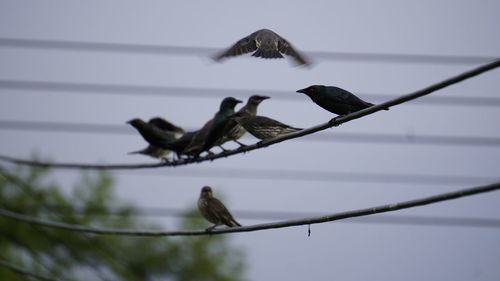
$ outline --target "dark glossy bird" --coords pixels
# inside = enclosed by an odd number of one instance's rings
[[[170,150],[175,152],[178,160],[179,159],[180,159],[182,155],[185,155],[184,151],[192,141],[194,137],[198,134],[199,131],[191,131],[193,132],[188,132],[178,139],[163,145],[162,148]]]
[[[237,226],[241,226],[233,217],[223,203],[213,196],[212,189],[208,186],[204,186],[201,191],[201,193],[197,203],[199,211],[205,219],[214,224],[212,227],[207,228],[207,232],[213,229],[219,225],[225,225],[231,227]]]
[[[226,124],[230,121],[230,117],[235,113],[234,109],[237,104],[243,102],[232,97],[227,97],[221,102],[219,110],[214,116],[211,120],[207,121],[204,125],[193,138],[190,144],[186,148],[182,153],[197,157],[201,153],[205,151],[209,151],[213,146],[218,144],[224,136],[224,131]]]
[[[299,52],[295,50],[289,42],[273,31],[268,29],[261,29],[239,40],[232,47],[213,58],[217,61],[221,60],[222,58],[236,56],[255,51],[251,56],[266,58],[283,58],[282,54],[292,56],[295,62],[299,65],[308,65],[310,64]]]
[[[245,128],[248,132],[257,138],[261,139],[261,140],[273,138],[281,135],[297,131],[302,130],[302,129],[289,126],[276,120],[263,116],[257,116],[259,115],[252,116],[248,114],[239,112],[239,113],[234,114],[232,118]]]
[[[231,119],[231,116],[235,113],[234,109],[237,104],[243,102],[233,97],[226,97],[221,103],[219,111],[215,114],[211,125],[206,136],[204,143],[202,147],[202,151],[207,151],[219,142],[224,136],[225,131],[225,127]]]
[[[305,94],[310,97],[313,102],[325,109],[333,113],[340,115],[344,115],[364,109],[374,105],[374,104],[364,101],[359,98],[353,94],[343,89],[333,86],[313,85],[306,88],[296,91]],[[385,110],[389,110],[386,107]]]
[[[141,135],[149,144],[149,146],[142,150],[131,152],[128,154],[133,154],[137,153],[147,155],[156,158],[166,158],[170,152],[170,150],[161,147],[175,140],[184,134],[184,130],[161,118],[156,117],[149,120],[147,123],[138,118],[126,122],[138,130]]]
[[[185,132],[183,128],[179,127],[168,121],[162,118],[158,117],[153,117],[155,118],[152,118],[147,122],[154,125],[160,129],[166,132],[170,132],[174,134],[174,138],[177,139],[181,137]]]
[[[199,155],[202,151],[203,146],[208,133],[212,125],[213,121],[213,119],[208,120],[199,130],[198,129],[191,139],[188,145],[183,149],[181,153],[185,155],[191,156],[195,156]]]
[[[241,146],[246,146],[237,140],[242,137],[246,132],[246,130],[234,120],[230,120],[227,124],[224,130],[224,135],[219,142],[218,145],[222,145],[224,143],[228,141],[233,141],[237,143]],[[267,96],[257,95],[252,95],[248,100],[246,104],[240,109],[239,109],[237,113],[246,113],[254,117],[257,113],[257,109],[260,103],[264,100],[271,98]]]
[[[148,145],[148,146],[141,150],[129,152],[128,154],[140,154],[149,156],[153,158],[162,159],[166,159],[170,153],[172,151],[167,149],[152,145]]]

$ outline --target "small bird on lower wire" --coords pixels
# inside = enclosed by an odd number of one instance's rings
[[[303,129],[289,126],[276,120],[263,116],[253,116],[243,112],[238,112],[231,117],[245,128],[248,132],[257,138],[263,140],[273,138],[285,134],[298,131]]]
[[[311,63],[303,57],[299,52],[295,50],[289,42],[279,35],[271,30],[267,29],[261,29],[241,39],[228,49],[215,57],[214,60],[218,61],[222,59],[222,58],[236,56],[255,51],[251,56],[266,58],[283,58],[282,54],[292,56],[297,65],[308,65]]]
[[[295,92],[303,93],[310,97],[312,101],[318,105],[326,110],[339,115],[344,115],[364,109],[374,105],[374,104],[364,101],[353,94],[343,89],[333,86],[313,85],[306,88],[298,90]],[[389,110],[387,107],[385,110]]]
[[[212,230],[219,225],[225,225],[230,227],[241,226],[233,217],[223,203],[213,196],[212,189],[208,186],[204,186],[201,191],[200,196],[197,203],[199,211],[205,219],[214,224],[214,225],[206,229],[208,231]]]

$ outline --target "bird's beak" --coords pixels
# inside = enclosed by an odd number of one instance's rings
[[[132,120],[130,120],[125,123],[127,124],[131,124],[132,122]]]
[[[259,96],[260,100],[263,100],[271,98],[268,96]]]
[[[238,103],[242,103],[244,101],[238,100],[235,101]]]
[[[298,90],[295,92],[302,93],[306,94],[306,89],[299,89],[301,90]]]

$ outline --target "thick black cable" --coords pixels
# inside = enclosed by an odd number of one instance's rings
[[[211,231],[202,230],[186,231],[156,231],[136,230],[95,228],[56,222],[39,219],[13,212],[4,209],[0,209],[0,216],[31,224],[71,231],[108,235],[145,236],[188,236],[209,235],[240,232],[249,232],[269,229],[273,229],[304,225],[308,225],[328,222],[350,218],[359,217],[388,212],[420,206],[426,205],[492,191],[500,189],[500,183],[494,183],[494,184],[465,189],[407,201],[344,212],[323,216],[310,218],[291,220],[273,223],[262,224],[247,226],[215,229]]]
[[[7,156],[0,156],[0,160],[18,164],[48,167],[75,169],[140,169],[171,166],[172,167],[214,160],[266,147],[284,141],[308,135],[343,124],[352,120],[360,118],[388,108],[397,105],[416,99],[483,73],[496,68],[500,66],[500,59],[493,62],[483,65],[425,88],[412,93],[400,96],[396,98],[353,113],[336,117],[325,123],[313,127],[261,141],[257,143],[236,149],[222,152],[222,153],[195,158],[187,159],[183,159],[171,162],[156,164],[115,164],[107,165],[75,163],[55,163],[18,159]]]

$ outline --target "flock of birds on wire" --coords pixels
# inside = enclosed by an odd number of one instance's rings
[[[127,122],[136,129],[149,145],[141,150],[129,153],[134,154],[142,154],[168,161],[168,156],[173,150],[177,159],[188,158],[197,158],[202,153],[214,154],[210,150],[216,146],[225,151],[227,150],[221,145],[232,140],[242,147],[246,145],[238,141],[246,132],[261,140],[270,139],[285,134],[301,130],[268,117],[257,115],[257,109],[260,103],[271,97],[259,95],[253,95],[248,98],[247,103],[237,111],[235,111],[236,104],[243,102],[233,97],[227,97],[222,100],[219,110],[215,113],[214,117],[205,123],[200,129],[189,132],[159,117],[152,118],[147,123],[138,117]],[[311,65],[287,40],[269,29],[261,29],[241,39],[228,49],[216,56],[214,60],[219,61],[225,58],[253,52],[252,56],[264,58],[283,58],[282,54],[291,56],[297,65]],[[370,107],[372,103],[364,101],[348,91],[334,86],[313,85],[295,92],[306,94],[315,103],[327,111],[340,115],[344,115]],[[207,228],[207,232],[219,225],[236,226],[241,226],[232,216],[225,206],[218,199],[214,198],[210,187],[205,185],[202,189],[198,203],[199,212],[214,226]]]

